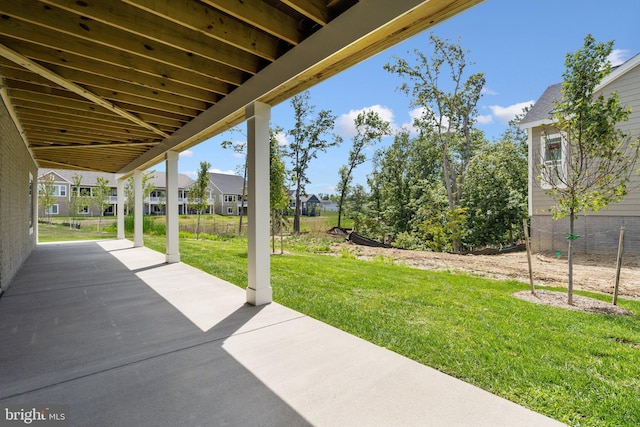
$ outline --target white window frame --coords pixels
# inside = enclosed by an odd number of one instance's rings
[[[559,182],[555,186],[550,183],[551,179],[548,176],[548,171],[552,168],[561,168],[561,173],[564,178],[567,174],[567,155],[568,153],[566,140],[559,132],[554,134],[542,134],[540,142],[540,155],[542,168],[541,173],[541,186],[543,189],[562,188],[566,188],[566,184]],[[547,160],[547,144],[552,141],[555,143],[560,143],[560,150],[561,158],[558,160]]]
[[[59,205],[57,204],[52,204],[54,205],[50,205],[45,211],[45,215],[58,215],[59,213]]]
[[[234,215],[234,211],[233,207],[227,207],[227,214],[230,215]]]
[[[224,196],[224,203],[234,203],[237,201],[237,197],[236,195],[232,195],[226,194]]]

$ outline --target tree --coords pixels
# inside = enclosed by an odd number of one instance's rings
[[[107,204],[108,204],[111,191],[109,184],[109,180],[99,176],[96,180],[96,186],[94,190],[93,197],[93,202],[99,213],[98,233],[101,231],[101,221]]]
[[[412,97],[411,106],[422,108],[422,116],[414,122],[424,136],[435,135],[435,141],[441,154],[442,172],[445,184],[449,209],[453,211],[458,208],[463,190],[466,171],[474,152],[474,143],[479,140],[473,136],[472,127],[477,112],[476,107],[481,95],[485,82],[484,73],[475,73],[465,79],[468,63],[466,57],[468,52],[458,45],[447,40],[443,40],[432,34],[429,39],[434,51],[430,58],[415,49],[415,64],[410,64],[407,60],[397,58],[395,65],[387,64],[383,67],[388,71],[410,80],[399,88]],[[453,246],[456,253],[460,248],[460,241],[454,241]],[[449,76],[448,86],[442,79],[445,75]],[[446,86],[451,88],[448,92]]]
[[[294,233],[300,234],[301,197],[304,191],[305,185],[309,183],[306,173],[312,159],[316,158],[319,152],[326,152],[328,148],[341,144],[341,137],[332,134],[330,140],[325,137],[333,128],[336,117],[328,110],[321,110],[316,117],[311,117],[315,111],[315,107],[309,104],[310,93],[306,91],[293,97],[291,103],[294,109],[294,115],[295,121],[294,128],[288,131],[293,140],[288,146],[288,154],[292,160],[296,187],[295,192]]]
[[[143,200],[150,196],[151,192],[154,190],[153,179],[155,172],[153,169],[152,171],[144,172],[142,175],[142,196]],[[126,195],[125,203],[127,212],[131,214],[133,213],[134,197],[134,178],[130,177],[126,182],[125,191],[125,197]]]
[[[461,203],[467,210],[468,226],[467,243],[474,246],[492,244],[514,244],[517,237],[522,236],[522,222],[528,215],[527,199],[528,185],[528,164],[527,133],[517,126],[528,110],[526,107],[523,112],[510,121],[508,129],[503,133],[498,141],[485,147],[472,158],[468,169]]]
[[[282,247],[282,231],[286,223],[283,213],[287,209],[289,202],[289,198],[287,189],[285,185],[286,177],[286,172],[285,165],[282,159],[282,150],[277,140],[276,135],[283,130],[277,127],[274,129],[270,129],[270,199],[271,217],[272,239],[272,251],[275,252],[275,236],[277,232],[281,232],[281,253],[283,252]]]
[[[189,204],[196,208],[197,214],[197,223],[195,233],[197,241],[199,237],[200,227],[200,221],[201,215],[208,206],[207,190],[210,182],[209,169],[211,168],[211,164],[206,161],[200,161],[200,168],[196,180],[190,188],[188,194]]]
[[[340,193],[338,204],[338,222],[337,226],[341,228],[341,221],[344,202],[352,181],[352,175],[355,168],[366,161],[366,157],[364,149],[373,144],[380,141],[382,137],[391,133],[390,124],[380,118],[380,116],[375,111],[367,111],[359,113],[354,122],[356,130],[356,134],[352,140],[352,147],[350,151],[347,164],[342,167],[339,172],[340,179],[336,190]]]
[[[78,174],[74,174],[71,179],[72,180],[71,187],[70,204],[70,208],[72,216],[72,220],[70,222],[70,226],[73,230],[73,228],[79,228],[78,214],[80,210],[84,208],[87,204],[87,199],[86,190],[81,190],[82,175]]]
[[[245,203],[247,193],[246,189],[247,179],[247,161],[246,150],[245,152],[247,146],[246,141],[240,142],[234,142],[226,140],[221,143],[221,147],[225,149],[232,148],[236,154],[244,156],[244,162],[242,168],[243,182],[240,211],[239,218],[239,222],[238,233],[242,235],[243,222]],[[232,129],[231,132],[238,132],[243,133],[236,129]]]
[[[591,35],[586,35],[582,49],[566,55],[560,101],[556,102],[552,113],[553,129],[546,128],[543,144],[544,156],[539,165],[541,182],[549,189],[545,192],[557,202],[552,208],[553,219],[569,217],[568,252],[568,303],[572,305],[573,281],[573,241],[579,237],[574,234],[574,221],[579,213],[597,212],[612,203],[622,200],[627,194],[627,184],[636,166],[640,153],[640,139],[632,141],[630,136],[622,131],[617,124],[628,120],[631,110],[620,105],[617,94],[613,93],[607,97],[594,94],[596,86],[611,72],[611,65],[607,59],[612,50],[613,42],[597,43]],[[556,134],[560,135],[559,140],[552,138]]]
[[[44,213],[47,217],[49,225],[51,222],[52,208],[55,203],[56,189],[54,183],[55,177],[52,173],[44,176],[40,179],[38,187],[38,202],[42,208]]]

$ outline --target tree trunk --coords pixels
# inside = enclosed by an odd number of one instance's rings
[[[571,211],[569,216],[570,224],[570,233],[568,237],[568,300],[568,304],[573,306],[573,252],[574,230],[574,223],[575,215],[573,211]]]
[[[300,198],[300,188],[299,183],[296,188],[295,197],[295,201],[294,222],[293,227],[295,235],[296,234],[300,234],[300,217],[301,213]]]

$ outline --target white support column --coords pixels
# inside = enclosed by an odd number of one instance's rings
[[[166,263],[175,263],[180,262],[179,243],[178,210],[178,163],[179,153],[172,151],[168,151],[165,156],[166,162],[166,197],[165,201],[166,211]]]
[[[271,107],[267,104],[256,102],[246,107],[248,146],[247,154],[248,172],[248,276],[247,303],[254,305],[262,305],[272,302],[272,290],[270,283],[269,219],[270,203],[270,138],[269,131]]]
[[[143,207],[144,203],[143,197],[142,178],[142,171],[136,170],[134,173],[134,247],[139,247],[144,246],[143,237],[143,219],[144,211]]]
[[[117,206],[116,210],[117,218],[117,239],[125,239],[125,227],[124,223],[125,215],[124,209],[125,201],[125,188],[126,180],[119,178],[117,181]]]

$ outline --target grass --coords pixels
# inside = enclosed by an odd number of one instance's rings
[[[311,251],[272,257],[272,284],[275,300],[287,306],[424,364],[430,366],[570,425],[579,426],[607,426],[640,425],[640,331],[637,314],[640,310],[640,302],[622,300],[620,305],[634,312],[635,316],[616,316],[584,313],[528,303],[511,297],[513,292],[527,289],[528,285],[514,281],[506,282],[443,272],[430,272],[393,264],[387,260],[360,261],[351,256],[331,256],[316,254]],[[209,242],[181,240],[182,261],[243,287],[247,285],[247,251],[245,238],[233,238],[226,241]],[[147,246],[163,252],[164,238],[144,238]],[[603,296],[587,293],[578,293],[598,298]]]
[[[38,242],[70,241],[108,239],[112,239],[116,238],[116,228],[113,219],[107,220],[103,219],[102,232],[97,232],[97,225],[91,225],[83,224],[80,229],[71,229],[68,225],[39,223],[38,226]]]
[[[272,284],[275,300],[287,306],[424,364],[435,368],[541,413],[573,426],[640,426],[640,302],[621,300],[618,304],[635,313],[632,317],[577,312],[525,302],[511,297],[512,292],[528,289],[528,284],[511,281],[499,281],[445,272],[431,272],[393,264],[392,260],[383,257],[369,261],[358,260],[349,250],[333,257],[322,253],[331,239],[310,234],[306,238],[288,238],[286,250],[293,255],[271,256]],[[212,242],[181,239],[180,253],[184,262],[243,287],[247,286],[247,242],[245,237],[226,236]],[[145,236],[145,245],[164,253],[165,237]],[[608,300],[605,296],[581,292],[577,294]],[[321,220],[316,220],[317,227],[322,229]]]

